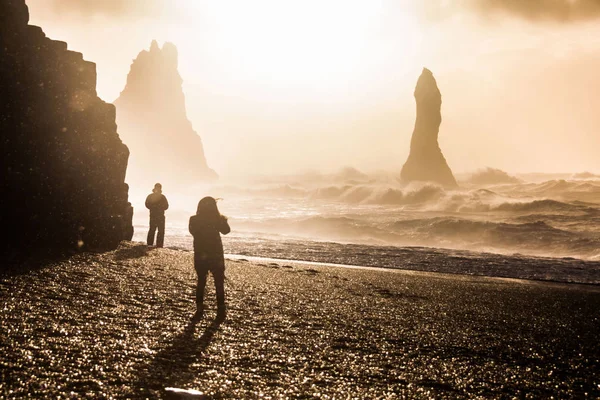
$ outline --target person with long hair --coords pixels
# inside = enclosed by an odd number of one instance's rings
[[[194,265],[198,278],[196,292],[196,301],[197,309],[194,319],[198,319],[202,317],[204,308],[204,293],[208,272],[210,271],[214,279],[218,308],[218,313],[224,315],[225,311],[225,293],[224,288],[225,270],[224,253],[220,234],[227,234],[231,231],[226,217],[219,212],[216,200],[212,197],[208,196],[201,199],[198,205],[196,214],[189,218],[189,230],[193,237],[194,247]]]

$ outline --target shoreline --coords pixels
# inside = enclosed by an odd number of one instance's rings
[[[496,280],[502,282],[509,282],[534,285],[546,285],[559,287],[564,286],[570,287],[577,286],[591,290],[600,292],[600,283],[590,283],[568,282],[546,280],[492,276],[485,275],[453,273],[435,272],[397,268],[385,267],[364,266],[356,265],[298,260],[239,255],[237,254],[225,254],[225,259],[234,261],[246,259],[251,262],[277,262],[301,265],[319,266],[377,271],[382,272],[388,272],[427,277],[430,276],[444,277],[448,279],[483,280]],[[176,249],[182,251],[190,251],[185,249]]]
[[[410,268],[403,266],[376,266],[356,264],[349,264],[299,259],[282,258],[241,254],[226,253],[224,257],[232,259],[247,259],[268,262],[303,263],[311,265],[335,266],[345,268],[354,268],[393,271],[402,271],[407,274],[413,273],[432,274],[485,278],[505,280],[513,280],[517,282],[536,284],[577,285],[593,288],[600,287],[600,262],[571,258],[562,258],[515,255],[511,255],[461,250],[409,246],[394,248],[400,253],[404,253],[410,256],[421,253],[425,255],[423,262],[420,266],[418,256],[416,262],[417,266]],[[566,269],[581,270],[582,266],[571,266],[570,264],[580,263],[590,267],[596,278],[586,282],[584,278],[569,280],[565,278],[561,279],[559,272],[549,276],[518,276],[519,265],[506,269],[507,261],[521,261],[526,264],[535,264],[535,269],[531,270],[531,274],[542,274],[540,266],[547,265],[551,270],[558,265]],[[480,264],[502,264],[503,270],[494,272],[490,270],[471,270],[465,271],[460,261],[469,262],[475,269]],[[449,264],[441,261],[458,259],[454,266],[454,270],[446,265],[442,269],[438,266],[427,269],[431,262],[427,258],[432,256],[437,258],[438,264]],[[178,246],[165,246],[170,249],[187,252],[193,252],[193,250]],[[137,241],[132,243],[145,246],[145,242]],[[467,253],[470,257],[464,257]],[[343,244],[333,243],[342,246]],[[411,266],[415,264],[413,260]]]

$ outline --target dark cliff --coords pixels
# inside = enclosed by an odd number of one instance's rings
[[[149,50],[140,52],[131,67],[125,88],[114,103],[117,108],[117,120],[122,138],[128,145],[131,151],[131,157],[127,176],[129,182],[137,187],[151,188],[155,182],[161,182],[167,191],[175,186],[215,180],[218,175],[208,167],[201,138],[193,129],[186,113],[185,97],[182,88],[182,79],[178,71],[178,51],[172,43],[165,43],[161,49],[154,40]]]
[[[16,256],[40,250],[63,251],[76,248],[107,249],[116,247],[122,238],[123,217],[128,195],[125,177],[129,152],[117,133],[115,106],[102,101],[96,94],[96,64],[84,60],[81,53],[67,50],[67,43],[47,39],[40,27],[28,25],[29,13],[24,0],[1,0],[0,5],[0,132],[2,144],[2,162],[4,179],[0,185],[3,197],[0,219],[6,235],[1,244],[7,254]]]
[[[442,153],[438,143],[439,129],[442,121],[441,110],[442,98],[435,79],[431,71],[424,68],[418,82],[414,93],[417,107],[417,113],[415,125],[411,141],[409,156],[401,171],[401,178],[402,182],[419,181],[427,181],[436,183],[449,188],[457,187],[456,181]]]

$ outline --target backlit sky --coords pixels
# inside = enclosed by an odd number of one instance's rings
[[[440,146],[454,172],[465,172],[488,166],[512,172],[600,172],[600,4],[600,0],[396,0],[302,0],[209,1],[193,0],[28,0],[32,24],[41,25],[50,38],[67,41],[70,49],[82,52],[87,60],[97,63],[99,96],[112,103],[123,89],[131,61],[154,40],[174,42],[178,47],[188,115],[203,140],[209,165],[223,175],[254,173],[286,173],[311,169],[329,171],[350,165],[363,170],[400,170],[407,156],[415,117],[413,90],[422,67],[432,69],[443,96]]]

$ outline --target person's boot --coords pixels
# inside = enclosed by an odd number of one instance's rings
[[[220,318],[224,318],[226,314],[226,304],[224,303],[219,303],[217,309],[217,317]]]
[[[197,322],[198,322],[203,319],[204,315],[204,308],[203,304],[197,304],[197,309],[195,313],[192,318],[192,321]]]

